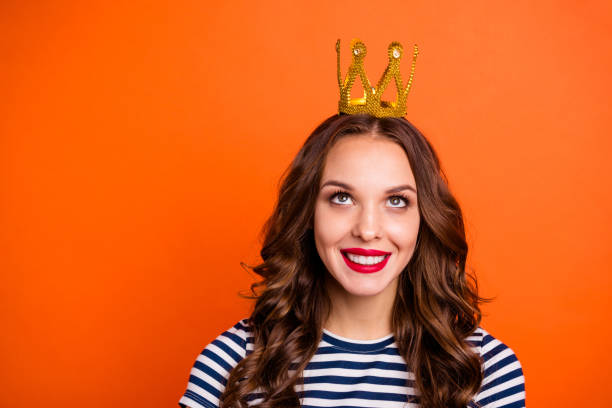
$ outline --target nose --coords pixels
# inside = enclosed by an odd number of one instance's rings
[[[361,210],[357,213],[352,230],[353,236],[360,238],[364,241],[368,241],[382,237],[381,215],[378,212],[374,205],[369,205],[361,208]]]

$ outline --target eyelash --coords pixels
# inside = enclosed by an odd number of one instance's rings
[[[395,198],[399,198],[404,201],[405,205],[404,207],[391,207],[394,208],[401,208],[408,207],[410,203],[410,201],[406,195],[400,193],[392,196],[388,197],[390,199]],[[343,190],[337,190],[329,198],[330,202],[336,197],[339,195],[343,194],[348,196],[352,198],[349,193]]]

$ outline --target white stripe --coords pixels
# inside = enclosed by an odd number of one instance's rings
[[[189,383],[187,389],[204,398],[208,400],[215,405],[219,405],[219,399],[214,396],[202,388],[192,383]]]
[[[196,377],[209,384],[218,390],[222,390],[224,389],[224,385],[220,383],[215,379],[206,373],[194,367],[193,369],[192,367],[191,375],[192,375]]]
[[[221,342],[226,345],[242,358],[246,357],[245,356],[245,350],[234,342],[234,341],[224,336],[219,336],[217,339]],[[228,356],[227,360],[224,356],[224,360],[231,362],[233,366],[234,364],[234,359]],[[224,351],[224,355],[228,355],[225,353]]]
[[[486,370],[505,358],[514,354],[511,349],[507,348],[506,348],[487,360],[484,365]]]
[[[199,361],[204,365],[207,366],[219,374],[226,378],[229,376],[229,373],[222,367],[214,361],[208,357],[201,354],[200,354],[197,359]],[[193,368],[194,370],[198,370],[194,367]]]
[[[349,392],[357,390],[355,385],[351,384],[319,383],[307,384],[304,385],[298,384],[294,387],[296,391],[317,391],[340,392]],[[409,394],[414,395],[414,391],[411,387],[374,384],[359,384],[361,391],[365,391],[381,393],[404,394]]]
[[[244,358],[245,354],[244,349],[239,345],[234,342],[234,340],[224,336],[219,336],[218,339],[229,346],[240,356]],[[239,337],[241,339],[245,341],[244,332],[233,327],[227,331]]]
[[[325,369],[304,370],[303,377],[324,376],[335,376],[352,378],[366,376],[374,376],[392,378],[409,379],[414,380],[414,374],[403,371],[379,369],[375,368],[364,370],[355,370],[343,368],[329,368]]]
[[[486,377],[483,379],[482,386],[486,385],[487,384],[492,381],[493,381],[502,376],[521,367],[520,363],[517,361],[515,361],[495,371],[496,372],[491,373]]]
[[[515,394],[493,401],[490,403],[481,407],[482,408],[494,408],[501,407],[508,404],[519,401],[523,401],[525,398],[525,392],[522,391]],[[523,408],[526,406],[522,405]]]
[[[405,360],[401,356],[382,354],[364,354],[342,353],[334,353],[330,354],[315,354],[309,362],[322,362],[339,361],[362,362],[379,362],[396,363],[405,364]]]
[[[229,355],[223,350],[216,345],[212,343],[207,346],[207,349],[215,354],[228,364],[233,367],[233,366],[237,365],[237,362]]]
[[[209,408],[205,406],[204,406],[193,400],[192,399],[185,396],[182,396],[179,402],[183,404],[189,408]]]
[[[491,340],[486,344],[482,346],[482,353],[483,355],[487,353],[492,350],[499,345],[502,344],[500,341],[494,338],[495,339]]]
[[[508,389],[514,386],[525,383],[522,377],[516,377],[518,378],[511,379],[484,391],[478,394],[478,400],[480,400],[487,397]]]
[[[331,400],[316,398],[304,398],[302,404],[303,405],[307,405],[319,407],[355,406],[359,407],[370,408],[374,407],[381,408],[402,408],[411,407],[418,408],[418,404],[407,403],[399,401],[376,401],[356,398],[338,399]]]

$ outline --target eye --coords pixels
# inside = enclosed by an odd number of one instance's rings
[[[407,207],[408,205],[408,199],[405,197],[400,195],[396,195],[389,198],[388,200],[391,205],[390,206],[394,208],[400,208]]]
[[[349,194],[343,191],[339,191],[335,193],[330,197],[330,201],[335,204],[344,205],[352,203],[352,200]]]

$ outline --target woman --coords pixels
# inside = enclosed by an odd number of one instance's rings
[[[179,404],[193,408],[258,406],[263,407],[394,407],[411,406],[434,407],[524,407],[524,379],[521,366],[512,350],[481,328],[480,298],[474,285],[469,284],[465,269],[467,247],[461,210],[448,188],[435,151],[421,133],[403,117],[380,118],[365,114],[340,115],[328,117],[308,138],[291,165],[281,187],[276,207],[265,227],[265,238],[261,254],[263,263],[253,268],[264,280],[252,289],[259,289],[252,315],[233,326],[205,348],[191,371],[188,387]]]

